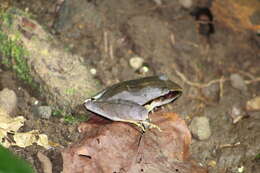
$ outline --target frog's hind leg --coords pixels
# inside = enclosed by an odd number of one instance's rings
[[[125,122],[133,124],[137,126],[142,129],[143,134],[146,130],[145,126],[141,123],[143,122],[138,121],[126,120],[120,120],[121,122]]]
[[[160,127],[159,126],[152,123],[151,123],[149,119],[147,120],[141,121],[125,120],[120,120],[121,122],[125,122],[133,124],[137,126],[142,129],[142,132],[145,133],[147,129],[151,129],[154,128],[161,132],[162,131]]]
[[[150,129],[154,128],[161,132],[162,131],[160,127],[159,126],[152,123],[151,124],[151,120],[150,119],[140,122],[143,124],[141,125],[145,127],[146,130],[147,128]]]

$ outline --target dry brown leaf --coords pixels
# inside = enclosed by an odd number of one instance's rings
[[[37,141],[36,139],[36,135],[34,135],[38,132],[37,131],[33,131],[35,130],[29,132],[23,133],[15,133],[13,137],[15,142],[14,146],[15,145],[16,145],[20,147],[26,147],[31,145]]]
[[[2,109],[0,107],[0,128],[3,129],[10,131],[16,131],[21,127],[23,126],[25,119],[23,116],[20,116],[12,118]]]
[[[39,134],[38,130],[33,130],[29,132],[17,132],[21,126],[22,127],[24,124],[25,118],[22,116],[15,117],[13,118],[8,115],[4,110],[0,108],[0,142],[3,146],[8,148],[9,146],[14,145],[21,147],[26,147],[32,145],[33,143],[37,143],[38,145],[42,146],[47,149],[51,148],[48,142],[48,138],[47,135],[43,134]],[[6,139],[7,133],[12,133],[15,143],[12,143],[12,142],[8,140],[4,140],[5,137]]]
[[[45,148],[46,149],[50,149],[51,148],[49,144],[48,137],[46,134],[39,134],[38,136],[39,138],[36,143],[41,146]]]
[[[50,147],[48,141],[48,139],[47,135],[43,134],[38,134],[40,133],[36,130],[32,130],[32,131],[21,133],[15,133],[13,137],[15,142],[13,145],[16,145],[20,147],[26,147],[32,145],[34,144],[32,143],[36,143],[41,146],[45,148],[45,149],[49,149]]]
[[[243,31],[246,29],[250,29],[256,31],[260,29],[260,25],[255,25],[251,22],[250,18],[252,14],[256,11],[260,9],[260,5],[259,1],[255,0],[248,1],[236,0],[227,0],[225,1],[219,0],[213,2],[212,6],[212,10],[216,19],[216,20],[220,21],[235,31]]]
[[[66,149],[62,152],[63,160],[63,173],[69,173],[73,172],[82,173],[90,173],[109,172],[124,173],[122,172],[133,173],[143,172],[152,173],[181,173],[207,173],[205,169],[201,168],[189,160],[190,156],[189,150],[189,146],[191,142],[191,135],[184,121],[175,114],[173,113],[155,113],[150,115],[154,124],[159,125],[163,132],[160,132],[156,129],[152,129],[141,135],[141,134],[136,126],[125,123],[117,122],[102,124],[88,123],[80,130],[84,129],[87,130],[84,139],[78,143]]]

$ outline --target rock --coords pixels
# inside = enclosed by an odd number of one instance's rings
[[[36,116],[37,116],[44,119],[49,119],[51,117],[52,111],[51,107],[49,106],[38,106],[33,108],[33,112],[35,115]]]
[[[162,0],[153,0],[156,4],[157,5],[159,6],[162,5]]]
[[[129,61],[130,66],[135,70],[136,70],[142,67],[144,61],[143,58],[136,56],[134,57],[132,57]]]
[[[208,139],[211,135],[211,130],[209,122],[209,119],[206,117],[194,117],[190,125],[190,129],[192,134],[193,134],[193,136],[200,140],[204,140]]]
[[[244,79],[238,74],[231,74],[230,78],[232,87],[233,87],[242,91],[242,92],[246,92],[247,90],[247,85],[245,83]]]
[[[91,74],[95,76],[97,74],[97,70],[95,68],[91,68],[90,71]]]
[[[231,118],[232,116],[232,120],[233,124],[235,124],[239,121],[244,117],[247,115],[245,111],[243,110],[241,106],[237,105],[233,105],[231,110],[230,113]]]
[[[88,1],[82,0],[64,0],[64,2],[61,7],[59,11],[59,14],[57,20],[55,20],[54,26],[57,31],[61,33],[69,30],[70,31],[68,35],[67,36],[75,39],[77,38],[81,38],[86,30],[89,31],[96,31],[101,28],[102,28],[105,18],[102,13],[99,12],[94,4]],[[80,27],[74,24],[76,23],[80,23]]]
[[[140,68],[139,73],[144,74],[148,72],[149,72],[149,67],[148,66],[144,66]]]
[[[258,96],[248,101],[247,102],[246,109],[249,111],[259,111],[260,109],[260,96]]]
[[[137,126],[128,123],[118,122],[101,122],[100,120],[96,122],[91,120],[87,122],[81,130],[85,131],[85,138],[62,151],[63,163],[63,173],[68,173],[72,172],[85,173],[91,172],[95,173],[104,172],[120,172],[135,173],[139,172],[156,173],[206,173],[206,169],[199,166],[194,162],[190,160],[189,146],[191,142],[191,136],[185,122],[174,113],[157,113],[150,114],[150,116],[154,124],[158,125],[162,130],[161,132],[156,129],[147,130],[144,134],[141,134]]]
[[[1,91],[0,92],[0,107],[5,110],[8,114],[11,114],[15,109],[17,105],[17,97],[15,92],[14,91],[7,88],[5,88]]]
[[[19,44],[25,48],[29,55],[24,57],[28,64],[29,65],[28,70],[35,81],[39,83],[49,105],[57,106],[67,112],[69,112],[78,105],[82,103],[85,99],[91,96],[101,88],[99,81],[95,80],[93,75],[91,74],[89,65],[84,62],[83,57],[65,51],[63,45],[59,42],[51,35],[44,30],[36,21],[24,15],[24,13],[16,9],[12,9],[13,11],[8,12],[12,18],[12,29],[5,25],[2,26],[3,33],[11,37],[18,34],[19,36]],[[33,40],[29,37],[33,35]]]
[[[191,0],[179,0],[180,5],[183,7],[188,9],[192,7],[193,3],[193,1]]]
[[[219,99],[219,95],[220,89],[218,84],[212,84],[214,85],[210,85],[209,87],[202,88],[202,92],[204,95],[205,96],[211,100],[214,101],[218,101]]]
[[[34,97],[31,97],[30,101],[30,105],[35,106],[39,106],[41,103],[39,100]]]

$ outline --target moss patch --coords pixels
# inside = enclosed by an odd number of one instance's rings
[[[12,18],[10,14],[6,12],[0,12],[0,20],[2,21],[0,25],[0,55],[1,53],[0,63],[6,67],[15,71],[19,79],[23,80],[25,82],[33,87],[36,87],[36,83],[34,82],[32,77],[30,74],[30,70],[28,65],[27,62],[24,57],[29,55],[28,54],[28,53],[20,43],[20,37],[18,32],[14,35],[9,36],[4,33],[2,29],[3,24],[11,29],[12,22]]]

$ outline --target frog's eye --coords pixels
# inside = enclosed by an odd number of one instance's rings
[[[85,103],[96,100],[94,98],[90,98],[88,99],[87,99],[83,102]]]

